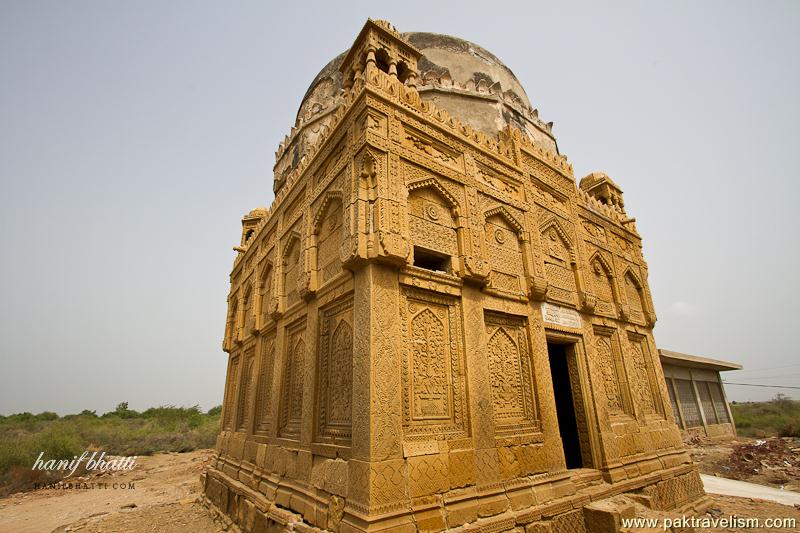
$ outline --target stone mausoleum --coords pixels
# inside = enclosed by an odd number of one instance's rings
[[[245,531],[321,530],[342,531],[616,531],[620,516],[630,512],[607,503],[615,496],[630,492],[652,509],[698,512],[707,502],[697,470],[687,455],[673,413],[652,331],[655,319],[641,241],[618,184],[600,171],[577,182],[548,124],[541,119],[510,69],[486,49],[459,38],[428,33],[400,33],[385,21],[368,20],[350,48],[323,68],[306,93],[293,128],[276,152],[273,205],[252,210],[242,219],[242,235],[232,272],[224,350],[229,355],[222,422],[216,457],[203,476],[208,503]]]

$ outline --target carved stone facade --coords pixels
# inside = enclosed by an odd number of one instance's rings
[[[628,490],[650,495],[654,506],[685,509],[702,507],[704,495],[677,428],[652,333],[655,317],[635,221],[626,214],[622,192],[606,174],[592,173],[576,184],[570,163],[557,150],[550,125],[541,121],[511,72],[486,50],[460,39],[430,34],[400,34],[386,22],[369,20],[349,50],[322,70],[302,104],[296,125],[276,154],[274,203],[246,215],[233,269],[223,348],[229,359],[218,454],[203,478],[208,501],[244,531],[315,528],[335,531],[430,530],[499,531],[524,526],[584,530],[583,505]]]

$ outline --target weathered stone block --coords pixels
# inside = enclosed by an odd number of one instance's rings
[[[625,502],[608,500],[602,500],[591,503],[583,507],[584,519],[587,529],[593,533],[618,533],[622,526],[622,519],[635,518],[635,508],[633,504]]]
[[[496,495],[479,497],[478,502],[478,517],[486,517],[499,514],[507,510],[510,507],[510,503],[504,492]]]
[[[448,458],[448,468],[449,488],[454,489],[475,484],[475,455],[473,450],[462,450],[460,451],[450,452]]]
[[[437,454],[412,457],[408,458],[408,475],[409,493],[411,497],[424,496],[444,492],[449,489],[449,462],[447,454]]]
[[[416,512],[413,515],[415,524],[419,531],[441,531],[447,529],[447,524],[444,515],[443,510],[439,508],[434,508]]]

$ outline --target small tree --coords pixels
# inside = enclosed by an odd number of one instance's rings
[[[128,402],[122,402],[117,405],[115,410],[113,414],[122,418],[132,418],[136,417],[140,414],[136,411],[128,409]]]
[[[779,392],[771,401],[778,406],[783,409],[788,408],[792,403],[792,399],[788,396]]]

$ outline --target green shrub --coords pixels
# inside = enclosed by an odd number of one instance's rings
[[[124,402],[115,410],[100,417],[93,411],[85,410],[76,415],[68,415],[59,418],[56,414],[47,412],[36,415],[29,413],[20,413],[0,418],[0,487],[4,484],[8,473],[13,467],[29,471],[39,454],[43,452],[46,458],[69,459],[87,449],[101,450],[114,455],[146,455],[163,451],[184,452],[213,446],[219,431],[219,408],[204,414],[198,406],[186,407],[164,406],[147,409],[141,413],[128,409]]]
[[[800,401],[793,400],[783,395],[778,395],[772,400],[765,402],[751,402],[730,404],[736,426],[739,433],[745,436],[752,436],[760,438],[766,436],[800,436]]]

